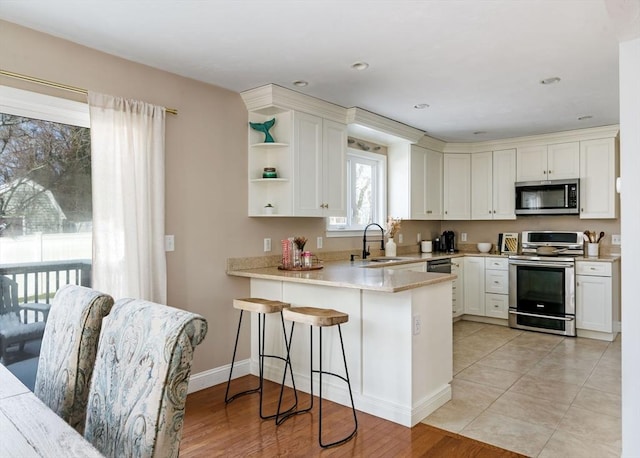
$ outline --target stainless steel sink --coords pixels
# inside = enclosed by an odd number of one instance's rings
[[[374,257],[367,259],[371,262],[379,262],[383,263],[386,262],[401,261],[406,260],[411,258],[396,257],[392,257],[382,256],[380,257]]]

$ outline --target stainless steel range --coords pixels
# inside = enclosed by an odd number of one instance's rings
[[[583,232],[539,231],[523,231],[522,236],[522,245],[521,254],[509,256],[509,327],[538,331],[569,336],[576,336],[575,315],[575,257],[584,255]]]

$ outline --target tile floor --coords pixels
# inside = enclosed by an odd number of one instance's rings
[[[581,338],[568,338],[541,333],[521,331],[505,327],[465,321],[454,322],[453,341],[453,399],[422,421],[431,425],[533,457],[581,457],[619,457],[621,452],[621,347],[620,335],[613,343]]]

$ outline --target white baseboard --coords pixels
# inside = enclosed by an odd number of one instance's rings
[[[228,381],[231,365],[229,364],[221,367],[211,369],[206,371],[191,375],[188,387],[188,394],[220,384]],[[235,379],[250,374],[250,359],[236,362],[234,366],[233,379]]]

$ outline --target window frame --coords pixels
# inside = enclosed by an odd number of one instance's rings
[[[375,204],[377,208],[377,220],[372,222],[380,224],[383,228],[386,223],[387,205],[387,156],[383,154],[359,150],[352,148],[348,148],[346,156],[347,166],[347,190],[346,201],[347,220],[350,221],[349,215],[352,214],[352,197],[354,190],[354,184],[351,179],[352,171],[352,158],[358,158],[376,162],[376,178],[377,184],[375,192],[376,200]],[[326,217],[326,237],[361,237],[364,228],[356,227],[348,225],[344,228],[337,228],[329,224],[330,219]]]

